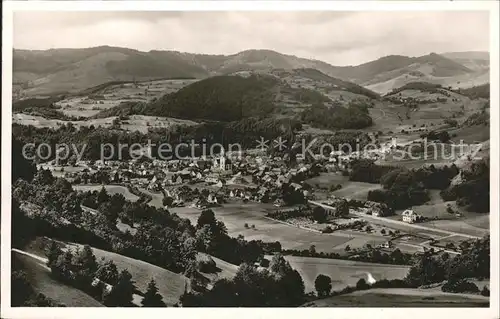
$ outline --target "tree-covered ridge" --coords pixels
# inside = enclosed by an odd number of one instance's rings
[[[468,97],[472,99],[482,98],[489,99],[490,97],[490,83],[489,83],[482,85],[464,89],[459,89],[458,92],[459,93]]]
[[[376,99],[380,97],[378,94],[360,85],[334,77],[328,75],[317,69],[311,68],[300,68],[292,70],[276,69],[272,70],[271,73],[281,78],[286,77],[290,77],[298,79],[307,79],[311,80],[316,83],[327,83],[330,90],[334,90],[350,92],[356,94],[363,95],[369,98]]]
[[[146,106],[144,112],[147,115],[174,117],[188,119],[201,119],[221,121],[232,121],[254,116],[263,116],[272,112],[274,108],[274,97],[273,88],[277,85],[277,81],[271,77],[259,76],[251,76],[247,78],[236,76],[217,76],[194,83],[172,94],[164,96]]]
[[[368,112],[368,105],[352,104],[347,108],[340,106],[328,107],[322,104],[314,104],[303,112],[301,116],[302,121],[315,127],[329,129],[359,129],[371,126],[373,122]]]
[[[405,90],[417,90],[423,92],[435,93],[439,93],[440,91],[438,90],[442,89],[442,85],[426,82],[410,82],[398,88],[393,89],[390,93],[386,95],[391,95],[396,94]]]
[[[448,253],[434,256],[431,251],[425,252],[421,258],[416,262],[410,270],[405,280],[410,286],[417,287],[441,282],[446,280],[449,284],[461,281],[465,279],[476,278],[481,279],[490,278],[490,238],[487,236],[477,240],[465,241],[460,244],[461,254],[452,258]]]
[[[135,114],[181,118],[186,119],[194,119],[229,122],[239,120],[248,117],[269,115],[275,108],[275,89],[278,84],[278,80],[269,76],[253,75],[247,78],[239,76],[216,76],[190,84],[174,93],[165,95],[148,103],[139,102],[129,102],[123,103],[116,107],[101,112],[95,117],[123,116]]]
[[[230,144],[239,144],[243,148],[255,147],[256,141],[262,137],[269,140],[282,136],[287,137],[293,132],[301,128],[300,123],[296,120],[284,118],[280,119],[270,118],[251,118],[230,122],[209,122],[191,126],[175,126],[171,128],[165,128],[151,129],[148,133],[130,132],[91,126],[78,128],[70,124],[61,126],[56,129],[48,128],[37,128],[33,126],[13,125],[13,136],[23,144],[33,143],[37,146],[43,143],[49,144],[54,150],[57,143],[65,143],[77,146],[78,150],[83,152],[83,159],[99,160],[101,156],[100,151],[101,144],[111,143],[117,147],[119,143],[130,145],[137,143],[144,145],[150,140],[152,144],[157,144],[153,149],[153,156],[157,155],[156,150],[160,144],[169,143],[173,148],[181,143],[191,144],[191,140],[200,145],[195,150],[196,154],[201,153],[201,143],[209,147],[215,143],[219,143],[226,147]],[[191,147],[181,146],[178,153],[183,156],[191,155]],[[125,148],[123,154],[129,154]],[[56,156],[53,151],[51,156]],[[43,152],[42,156],[48,155]]]
[[[469,169],[464,169],[461,173],[461,182],[444,189],[441,193],[442,198],[446,200],[457,200],[457,204],[460,206],[464,206],[467,210],[483,213],[488,213],[490,210],[490,167],[489,158],[488,158],[472,163]]]

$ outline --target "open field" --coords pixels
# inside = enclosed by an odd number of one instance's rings
[[[457,134],[452,139],[457,145],[461,141],[466,144],[470,144],[483,142],[490,139],[490,126],[480,125],[473,126],[467,127],[462,127],[450,130],[449,133],[451,135]]]
[[[176,91],[183,87],[198,80],[156,80],[134,83],[126,83],[109,85],[86,96],[73,96],[56,103],[64,114],[74,116],[90,117],[101,111],[114,107],[124,102],[146,102],[159,97]]]
[[[297,270],[303,278],[306,292],[315,291],[314,282],[318,274],[323,274],[331,277],[333,290],[339,290],[349,285],[354,287],[360,278],[367,280],[368,273],[372,275],[375,280],[388,279],[401,279],[405,277],[410,267],[409,266],[391,265],[332,259],[305,257],[285,256],[293,268]]]
[[[83,126],[88,127],[92,125],[95,127],[100,127],[110,128],[117,117],[110,117],[94,119],[90,119],[77,121],[66,121],[54,119],[48,119],[41,116],[36,116],[20,113],[13,114],[12,122],[21,125],[30,125],[41,128],[51,128],[55,129],[61,126],[61,125],[70,123],[78,128]],[[150,128],[167,128],[176,125],[196,125],[197,123],[193,121],[174,118],[139,115],[133,115],[129,117],[129,119],[120,121],[120,129],[127,131],[138,131],[146,134]]]
[[[330,252],[337,246],[342,244],[350,240],[349,236],[338,234],[321,234],[285,224],[265,217],[266,211],[276,209],[272,204],[250,203],[233,202],[226,204],[222,207],[217,207],[213,208],[216,218],[224,223],[228,230],[230,236],[236,237],[240,234],[244,236],[246,240],[262,240],[266,242],[272,242],[279,241],[285,249],[308,249],[311,245],[315,245],[317,251],[321,251]],[[195,225],[201,211],[195,208],[187,207],[176,207],[168,210],[183,218],[187,218]],[[245,222],[249,225],[255,225],[255,229],[248,229],[244,227]]]
[[[163,194],[159,193],[154,193],[148,190],[143,188],[139,188],[139,190],[143,193],[151,196],[152,198],[152,199],[148,204],[157,208],[162,208],[164,207],[163,202]]]
[[[472,236],[481,237],[485,236],[485,235],[489,234],[489,225],[487,228],[481,227],[477,227],[473,225],[474,221],[473,219],[466,219],[464,220],[459,220],[451,221],[443,220],[429,221],[420,224],[423,226],[427,226],[435,228],[438,228],[442,230],[451,232],[455,232]],[[485,223],[484,219],[479,221]],[[485,226],[484,224],[480,226]]]
[[[473,213],[475,214],[471,214],[464,219],[463,222],[471,226],[488,230],[490,229],[490,218],[489,214],[479,214]]]
[[[13,257],[19,260],[27,274],[30,282],[33,286],[36,292],[42,293],[49,298],[68,307],[102,307],[103,305],[93,298],[85,293],[77,289],[59,282],[50,277],[50,269],[40,260],[15,251]]]
[[[112,195],[117,194],[122,194],[125,198],[126,199],[130,201],[136,201],[140,198],[136,195],[131,193],[126,187],[118,185],[104,185],[105,188],[108,193]],[[73,189],[77,191],[83,192],[90,191],[100,191],[103,186],[101,185],[73,185]]]
[[[445,293],[438,290],[424,289],[405,289],[401,288],[385,289],[376,289],[357,291],[349,294],[326,298],[305,304],[306,307],[489,307],[489,298],[477,295],[459,294]]]
[[[321,173],[320,176],[315,177],[307,180],[306,183],[315,186],[319,185],[319,187],[323,188],[327,188],[332,185],[336,185],[338,184],[342,185],[342,188],[338,190],[333,192],[328,192],[334,195],[339,197],[343,197],[351,199],[366,200],[369,191],[382,188],[379,184],[374,184],[361,182],[357,182],[349,181],[349,177],[340,174],[334,173]]]
[[[89,169],[87,167],[79,166],[74,166],[76,167],[70,166],[60,166],[44,164],[39,164],[38,166],[37,164],[37,169],[49,169],[52,173],[54,177],[64,177],[66,173],[76,173],[81,172],[85,169]]]
[[[162,268],[143,261],[131,258],[111,252],[102,250],[93,247],[92,249],[98,261],[103,257],[107,260],[113,260],[119,271],[127,269],[130,273],[137,289],[143,293],[145,293],[149,282],[153,278],[156,282],[160,294],[167,305],[172,305],[178,302],[179,298],[185,290],[187,279],[183,276]],[[76,248],[81,245],[68,243],[68,246]]]

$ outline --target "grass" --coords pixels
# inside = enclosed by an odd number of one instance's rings
[[[445,230],[452,231],[464,234],[475,236],[482,237],[489,233],[489,226],[486,228],[477,227],[473,225],[473,219],[466,219],[462,220],[439,220],[422,223],[423,226],[428,226]],[[478,224],[485,223],[487,222],[484,219]]]
[[[149,282],[153,278],[156,282],[160,294],[167,305],[172,305],[178,302],[180,296],[181,296],[185,289],[186,277],[143,261],[131,258],[111,252],[102,250],[96,248],[91,248],[99,261],[103,257],[107,260],[113,260],[119,271],[126,269],[130,272],[131,275],[136,287],[140,292],[145,293]],[[76,247],[76,244],[69,244],[73,247]]]
[[[68,307],[102,307],[103,305],[93,298],[85,293],[77,289],[59,282],[50,277],[50,270],[41,262],[29,256],[24,255],[17,253],[13,256],[18,259],[22,264],[24,269],[27,273],[28,277],[36,292],[42,293],[51,299]]]
[[[329,276],[332,280],[332,284],[333,290],[339,290],[347,286],[355,286],[358,280],[362,278],[366,279],[369,272],[376,280],[385,279],[403,279],[409,270],[409,266],[390,265],[343,260],[306,257],[285,256],[285,258],[290,262],[291,266],[299,272],[304,281],[306,292],[314,291],[314,281],[319,274],[323,274]]]
[[[71,122],[75,127],[89,126],[111,128],[115,117],[109,117],[76,121],[67,121],[52,119],[48,119],[41,116],[36,116],[25,114],[17,113],[13,115],[12,121],[17,124],[24,125],[31,125],[40,128],[49,128],[56,129],[63,125]],[[120,128],[126,131],[138,131],[146,134],[150,128],[167,128],[176,125],[196,125],[196,122],[192,121],[166,117],[157,117],[138,115],[132,115],[129,120],[121,121]],[[64,111],[66,115],[89,117],[94,115],[99,111],[91,110]]]
[[[231,202],[221,207],[213,208],[216,218],[224,223],[228,230],[228,234],[234,238],[241,234],[248,240],[262,240],[266,242],[272,242],[279,241],[284,249],[308,249],[311,245],[315,245],[318,251],[330,252],[337,246],[347,242],[350,238],[347,236],[340,236],[333,234],[321,234],[291,226],[266,218],[265,215],[267,211],[277,209],[271,204]],[[189,207],[177,207],[169,209],[172,213],[177,213],[180,217],[189,219],[195,225],[200,214],[200,210]],[[244,227],[245,222],[249,225],[255,225],[255,229],[248,229]]]
[[[322,307],[489,307],[489,298],[476,295],[454,294],[446,293],[436,290],[412,289],[398,289],[373,289],[362,291],[357,291],[349,294],[332,297],[308,303],[303,306]]]
[[[105,188],[108,193],[112,195],[117,194],[122,194],[125,198],[126,199],[130,201],[136,201],[140,198],[136,195],[131,193],[126,187],[118,185],[104,185]],[[100,191],[102,187],[102,185],[73,185],[73,189],[77,191],[83,191],[81,192],[92,191]]]
[[[456,143],[460,143],[461,139],[465,144],[479,143],[490,139],[490,126],[478,125],[468,127],[462,127],[448,131],[450,135],[457,134],[451,139]]]
[[[112,260],[116,265],[119,271],[126,269],[130,272],[136,287],[142,294],[146,292],[147,286],[152,277],[156,282],[159,292],[162,296],[164,301],[167,305],[172,305],[178,302],[179,298],[184,291],[187,278],[181,275],[143,261],[135,259],[111,252],[92,247],[92,249],[98,261],[103,257],[107,260]],[[24,248],[31,253],[45,258],[45,248],[52,239],[44,237],[39,237]],[[74,249],[78,248],[83,246],[75,243],[65,243],[61,242],[62,245]],[[134,296],[134,303],[140,304],[140,296]],[[223,269],[224,265],[219,267]]]
[[[382,188],[379,184],[374,184],[361,182],[357,182],[349,181],[349,177],[345,176],[335,173],[321,173],[320,176],[315,177],[307,180],[307,183],[313,186],[318,186],[324,189],[334,185],[341,184],[342,188],[338,190],[330,193],[336,196],[361,200],[366,200],[369,191]]]

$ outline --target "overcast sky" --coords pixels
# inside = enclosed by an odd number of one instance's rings
[[[489,21],[487,12],[295,12],[109,12],[18,12],[14,14],[14,47],[22,49],[78,48],[106,45],[134,48],[142,51],[157,50],[170,50],[211,54],[233,54],[246,49],[269,49],[288,54],[321,60],[334,65],[350,65],[363,63],[390,54],[417,56],[432,52],[473,51],[489,51]]]

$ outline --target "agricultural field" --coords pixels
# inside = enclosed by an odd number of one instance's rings
[[[350,236],[339,234],[323,234],[303,229],[270,219],[265,217],[266,212],[277,208],[270,204],[252,203],[238,203],[227,203],[222,207],[218,207],[212,208],[215,213],[215,217],[227,226],[229,236],[236,237],[242,234],[246,240],[262,240],[266,242],[272,242],[279,241],[284,249],[309,249],[310,245],[315,245],[317,251],[330,252],[337,246],[342,244],[350,240]],[[196,224],[199,215],[201,211],[195,208],[187,207],[177,207],[169,209],[169,211],[178,215],[183,218],[188,218],[192,224]],[[244,227],[245,223],[249,225],[249,229]],[[255,228],[250,227],[254,224]]]
[[[461,220],[451,221],[443,220],[429,221],[421,224],[424,226],[428,226],[448,231],[460,233],[478,237],[482,237],[489,234],[489,221],[485,217],[489,217],[488,214],[479,216],[478,215],[479,221],[472,218]],[[473,226],[475,221],[477,226]]]
[[[378,288],[361,291],[356,291],[349,294],[326,298],[305,304],[304,307],[489,307],[489,298],[477,295],[446,293],[433,289],[410,289],[398,288],[386,289]]]
[[[452,139],[456,144],[460,143],[461,141],[466,144],[470,144],[481,143],[490,139],[490,127],[483,125],[476,125],[468,127],[462,127],[454,129],[448,130],[449,134],[453,136]]]
[[[159,97],[163,95],[175,92],[185,86],[198,80],[189,80],[159,80],[131,83],[127,83],[108,85],[101,85],[102,89],[88,89],[92,92],[85,96],[73,96],[55,103],[65,115],[81,117],[91,117],[103,110],[111,108],[118,105],[123,102],[146,102]]]
[[[38,166],[37,164],[37,169],[46,169],[50,170],[53,176],[56,177],[64,177],[66,173],[76,173],[81,172],[85,169],[89,169],[87,167],[81,166],[62,166],[43,164],[39,164]]]
[[[125,186],[115,185],[104,185],[104,186],[107,192],[112,195],[117,194],[122,194],[125,198],[126,199],[130,201],[136,201],[140,198],[136,195],[131,193]],[[77,191],[85,192],[88,191],[100,191],[103,186],[103,185],[73,185],[73,189]]]
[[[95,127],[100,127],[110,128],[117,117],[111,117],[94,119],[90,119],[78,121],[67,121],[52,119],[47,119],[41,116],[36,116],[20,113],[15,113],[11,122],[22,125],[31,125],[40,128],[51,128],[55,129],[61,126],[61,125],[70,123],[78,128],[83,126],[88,127],[92,125]],[[119,128],[126,131],[137,131],[145,133],[151,128],[167,128],[176,125],[196,125],[197,123],[193,121],[181,119],[162,117],[158,117],[139,115],[133,115],[129,117],[129,119],[120,121]]]
[[[349,181],[349,177],[343,176],[339,173],[322,173],[318,176],[307,180],[306,181],[309,185],[319,187],[323,189],[328,189],[329,186],[341,184],[342,188],[333,192],[329,192],[327,193],[339,197],[343,197],[351,199],[366,200],[369,191],[382,188],[379,184],[374,184],[361,182],[357,182]]]
[[[380,264],[343,260],[306,257],[284,256],[293,268],[297,270],[303,278],[306,292],[310,292],[315,290],[314,285],[314,281],[319,274],[323,274],[329,276],[332,280],[332,286],[333,290],[339,290],[349,286],[355,286],[358,280],[362,278],[368,281],[370,275],[376,280],[387,279],[403,279],[406,275],[410,267],[408,266]]]

